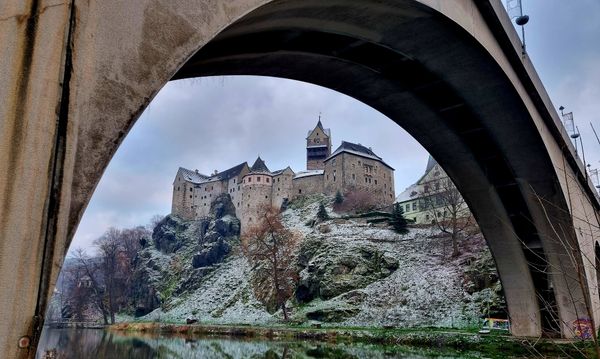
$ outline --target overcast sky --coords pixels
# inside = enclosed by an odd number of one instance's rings
[[[334,149],[344,140],[369,146],[394,168],[397,195],[423,173],[428,155],[416,141],[386,117],[358,101],[328,89],[301,82],[271,78],[244,76],[194,79],[172,82],[165,86],[141,117],[125,140],[106,171],[84,215],[71,247],[91,247],[92,242],[111,226],[121,228],[147,224],[153,215],[170,213],[172,181],[179,166],[197,170],[206,174],[223,170],[245,161],[251,164],[259,154],[272,171],[290,165],[295,172],[305,169],[305,133],[314,127],[320,112],[325,127],[331,127]],[[524,0],[524,11],[532,17],[525,30],[528,52],[555,106],[564,105],[568,111],[573,111],[585,145],[586,158],[593,168],[600,168],[600,146],[592,133],[590,122],[600,131],[600,0],[561,1],[557,0]]]

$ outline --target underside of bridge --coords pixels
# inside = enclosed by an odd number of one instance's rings
[[[99,179],[127,132],[159,89],[170,79],[220,75],[260,75],[295,79],[323,86],[354,97],[384,114],[408,131],[436,158],[456,184],[474,214],[496,261],[510,312],[513,334],[520,336],[559,335],[572,338],[574,320],[589,318],[598,301],[597,289],[592,303],[588,283],[596,283],[593,243],[580,227],[592,218],[597,226],[597,198],[591,194],[568,147],[553,124],[545,93],[537,87],[507,32],[505,15],[498,12],[500,1],[459,1],[447,8],[433,1],[395,0],[362,0],[194,1],[178,6],[151,0],[130,4],[107,0],[101,4],[76,2],[59,14],[64,28],[56,43],[65,45],[62,60],[55,68],[57,94],[45,98],[48,119],[58,116],[57,126],[48,131],[52,152],[43,146],[44,141],[28,141],[27,131],[5,127],[34,147],[33,162],[0,149],[18,175],[0,177],[4,205],[0,230],[4,243],[7,233],[37,243],[32,257],[17,259],[23,248],[0,243],[0,274],[4,281],[0,298],[2,319],[10,317],[14,327],[1,329],[0,348],[14,347],[21,334],[34,335],[39,323],[30,318],[43,313],[67,247]],[[41,172],[42,199],[24,199],[31,202],[29,214],[42,229],[23,235],[27,222],[15,217],[26,210],[13,202],[24,197],[7,189]],[[9,293],[11,267],[31,267],[29,274],[18,277],[25,283],[19,291]],[[25,88],[26,106],[32,111],[37,85]],[[35,61],[44,45],[26,43]],[[18,315],[17,295],[28,297],[24,312]],[[22,120],[30,124],[45,120],[27,112]],[[16,106],[3,106],[0,113],[12,113],[17,123]],[[572,215],[578,207],[579,231],[574,230]],[[40,9],[29,9],[37,14],[39,23],[42,19]],[[26,157],[31,149],[16,149]],[[39,24],[24,26],[25,33]],[[573,253],[591,253],[588,258]]]

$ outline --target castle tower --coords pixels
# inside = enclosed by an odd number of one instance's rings
[[[242,184],[243,204],[240,221],[241,221],[242,233],[250,226],[254,225],[259,222],[263,213],[264,209],[272,205],[272,195],[273,175],[259,156],[248,173],[243,176]]]
[[[324,129],[319,116],[319,120],[316,126],[313,130],[308,132],[307,139],[307,170],[320,170],[324,169],[324,160],[331,155],[331,142],[332,142],[330,129]]]

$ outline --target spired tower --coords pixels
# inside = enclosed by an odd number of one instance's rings
[[[308,132],[307,139],[307,170],[324,170],[324,160],[331,155],[331,144],[332,142],[330,129],[324,129],[319,116],[318,122],[316,126],[313,130]]]

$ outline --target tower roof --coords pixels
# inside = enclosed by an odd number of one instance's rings
[[[251,172],[259,172],[270,173],[270,172],[265,163],[259,156],[254,163],[250,169]]]
[[[314,129],[308,131],[307,136],[308,138],[316,128],[320,128],[324,134],[328,137],[331,137],[331,132],[329,128],[327,128],[327,129],[323,127],[320,117],[319,118],[318,122]]]

